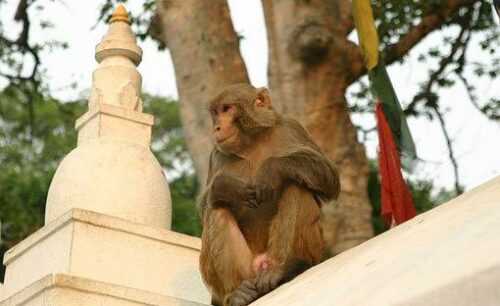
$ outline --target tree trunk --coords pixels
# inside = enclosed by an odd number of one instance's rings
[[[263,0],[270,52],[269,80],[271,92],[283,112],[297,118],[304,124],[323,151],[337,164],[341,179],[341,192],[338,202],[334,205],[325,205],[325,236],[334,254],[341,252],[374,236],[371,224],[371,208],[367,193],[368,164],[363,145],[357,142],[356,130],[351,121],[345,97],[346,90],[352,81],[352,66],[363,64],[350,57],[350,52],[355,46],[345,38],[352,27],[350,20],[350,1],[327,1],[323,0],[297,1],[277,1]]]
[[[232,24],[228,6],[225,0],[212,0],[208,1],[190,0],[175,1],[171,0],[157,0],[157,15],[161,24],[161,39],[167,46],[171,53],[174,65],[177,86],[181,103],[181,114],[186,141],[193,160],[195,169],[200,178],[204,183],[208,170],[208,157],[212,147],[211,140],[211,125],[207,110],[208,100],[221,90],[224,86],[235,83],[249,81],[245,65],[240,54],[239,41]]]
[[[334,205],[325,205],[325,237],[334,254],[361,243],[373,235],[371,224],[371,210],[367,194],[368,165],[363,146],[357,142],[355,129],[350,119],[345,96],[346,89],[353,81],[352,71],[362,65],[358,57],[350,56],[357,47],[345,38],[352,27],[350,15],[350,1],[303,0],[291,1],[263,0],[270,49],[269,68],[269,77],[271,93],[278,110],[299,120],[303,123],[326,154],[336,162],[341,176],[342,191],[338,203]],[[182,108],[182,116],[187,140],[197,171],[202,177],[206,176],[208,151],[211,147],[209,135],[210,125],[204,108],[200,103],[206,101],[224,85],[237,82],[248,81],[246,70],[240,55],[237,37],[232,26],[227,4],[224,0],[201,1],[197,0],[179,1],[158,0],[158,14],[162,22],[163,38],[172,54]]]

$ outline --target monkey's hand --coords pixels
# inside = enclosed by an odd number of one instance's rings
[[[218,174],[213,180],[210,190],[209,201],[215,207],[223,207],[235,209],[241,208],[241,205],[253,208],[257,207],[256,194],[254,187],[248,184],[242,180],[234,176],[226,174]]]
[[[241,191],[240,198],[242,204],[246,206],[251,208],[255,208],[258,207],[257,199],[256,195],[256,191],[254,186],[247,183]]]
[[[340,182],[338,173],[335,167],[325,156],[320,153],[310,149],[300,149],[278,157],[272,157],[266,160],[262,165],[257,174],[257,201],[264,200],[278,200],[285,187],[290,184],[295,184],[309,190],[317,196],[326,201],[332,200],[337,198],[340,191]]]
[[[272,205],[276,204],[281,197],[284,189],[285,181],[283,178],[281,168],[281,164],[278,158],[271,158],[266,160],[258,171],[255,180],[255,187],[257,203],[260,205],[264,204],[267,205]]]

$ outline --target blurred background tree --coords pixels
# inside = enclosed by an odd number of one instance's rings
[[[279,109],[283,112],[296,117],[306,126],[323,149],[339,165],[345,188],[338,209],[327,213],[331,219],[342,219],[340,228],[334,230],[339,246],[333,253],[354,245],[386,229],[379,216],[379,185],[376,163],[367,159],[363,146],[364,136],[374,129],[354,126],[351,121],[352,114],[372,114],[373,102],[368,93],[361,54],[352,37],[353,26],[349,0],[274,1],[262,0],[270,50],[269,65],[269,86]],[[209,145],[209,124],[200,104],[225,84],[249,80],[238,48],[241,37],[233,30],[226,0],[200,1],[160,1],[146,0],[142,12],[132,12],[135,30],[141,38],[154,37],[161,48],[168,47],[173,57],[181,103],[164,97],[144,96],[145,112],[155,115],[152,150],[169,175],[173,206],[173,230],[194,235],[200,235],[200,225],[194,204],[197,193],[206,171],[206,152]],[[57,101],[48,88],[42,54],[58,48],[67,48],[67,43],[49,40],[38,43],[30,38],[35,14],[54,5],[54,1],[30,0],[8,0],[18,4],[13,18],[19,26],[19,31],[6,28],[0,19],[0,217],[3,224],[0,255],[42,225],[45,200],[51,178],[60,159],[76,146],[74,120],[85,111],[85,101]],[[410,185],[419,212],[424,211],[462,192],[457,163],[450,136],[446,128],[446,111],[441,107],[440,92],[444,89],[465,87],[470,101],[487,119],[499,121],[500,117],[500,101],[477,93],[477,83],[496,78],[500,68],[499,54],[494,52],[500,45],[500,31],[494,23],[490,2],[481,0],[385,1],[372,1],[387,65],[406,60],[408,52],[432,32],[444,32],[442,43],[420,54],[419,58],[429,75],[412,101],[402,101],[407,116],[425,116],[440,123],[455,174],[455,187],[451,190],[435,190],[432,181],[411,181]],[[107,0],[102,3],[100,20],[105,21],[118,1]],[[473,43],[478,41],[485,56],[471,58],[467,53]],[[42,17],[36,19],[37,27],[48,30],[54,25]],[[345,93],[352,84],[357,88],[350,96]],[[7,1],[0,0],[0,11]]]

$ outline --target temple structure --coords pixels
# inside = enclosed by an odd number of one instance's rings
[[[95,58],[99,64],[93,75],[92,88],[88,104],[88,111],[77,120],[78,146],[63,159],[52,180],[46,204],[45,226],[8,251],[3,259],[6,266],[5,284],[1,287],[0,305],[192,305],[209,303],[209,295],[198,272],[199,239],[170,231],[171,221],[171,202],[168,184],[163,170],[150,150],[151,130],[154,117],[143,113],[140,96],[142,79],[136,68],[143,54],[131,30],[128,15],[124,7],[120,5],[112,15],[108,31],[96,48]]]
[[[0,286],[0,306],[63,306],[79,305],[136,306],[140,305],[183,306],[209,305],[210,297],[202,282],[198,268],[200,239],[170,231],[171,217],[171,201],[167,182],[162,169],[150,151],[152,116],[142,113],[141,78],[135,67],[141,62],[142,53],[130,28],[128,15],[123,6],[118,6],[111,19],[108,32],[96,48],[96,58],[99,64],[94,73],[88,112],[77,120],[78,145],[61,163],[52,181],[47,201],[45,226],[8,251],[3,259],[6,269],[5,283]],[[487,306],[500,304],[500,176],[455,199],[388,231],[313,268],[252,304],[256,306],[298,305],[387,306],[476,305]]]

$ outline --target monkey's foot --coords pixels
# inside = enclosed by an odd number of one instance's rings
[[[245,306],[257,299],[260,295],[256,288],[254,280],[246,280],[241,283],[239,287],[231,293],[226,296],[224,302],[224,306]]]
[[[263,295],[278,287],[283,279],[283,273],[280,272],[282,271],[271,270],[270,271],[266,271],[258,275],[255,280],[255,286],[257,290],[260,295]]]

